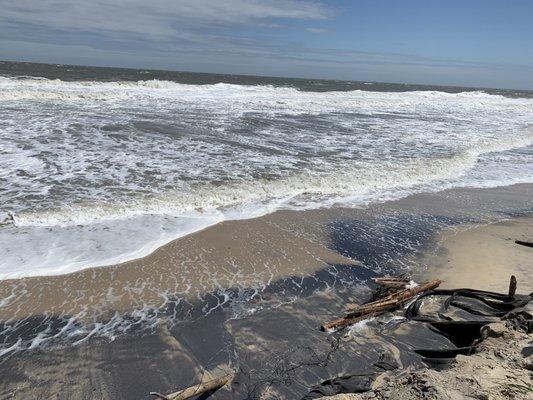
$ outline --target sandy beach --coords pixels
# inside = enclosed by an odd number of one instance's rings
[[[470,226],[460,230],[449,230],[442,233],[438,236],[434,253],[427,256],[423,263],[435,267],[427,270],[427,278],[438,278],[444,281],[442,288],[474,287],[481,290],[504,292],[508,289],[509,277],[515,275],[519,284],[516,291],[526,294],[531,293],[533,286],[533,271],[532,266],[533,254],[530,248],[516,244],[515,240],[530,241],[533,236],[533,217],[529,216],[509,219],[501,222],[482,226]]]
[[[533,1],[259,0],[96,0],[0,0],[0,400],[314,400],[322,398],[372,400],[532,400],[533,390],[533,54],[531,50]]]
[[[322,398],[372,400],[530,400],[533,393],[533,56],[531,49],[533,1],[259,0],[96,0],[0,0],[0,400],[314,400]]]
[[[62,276],[28,278],[0,282],[2,339],[5,345],[0,364],[1,375],[0,398],[29,398],[145,399],[150,391],[168,392],[193,383],[203,371],[223,365],[248,371],[235,393],[220,390],[216,398],[224,399],[250,392],[261,379],[256,370],[261,365],[274,369],[280,355],[288,353],[300,358],[311,351],[320,359],[331,347],[331,336],[318,330],[321,323],[341,314],[346,305],[363,301],[369,294],[369,278],[377,275],[409,272],[421,279],[439,277],[447,287],[468,286],[490,290],[506,290],[510,274],[516,274],[520,292],[531,292],[530,250],[513,244],[514,239],[531,239],[533,205],[531,184],[491,189],[461,189],[419,195],[359,209],[328,209],[305,212],[281,211],[261,218],[223,223],[170,243],[145,258],[114,266],[89,269]],[[429,331],[408,332],[388,326],[387,333],[352,333],[356,339],[341,342],[342,352],[335,352],[326,367],[319,363],[297,371],[290,384],[275,383],[262,398],[297,398],[323,379],[352,372],[372,363],[384,352],[393,353],[402,366],[417,365],[421,361],[408,350],[413,346],[442,340]]]

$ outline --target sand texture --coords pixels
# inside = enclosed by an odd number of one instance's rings
[[[424,263],[435,268],[428,268],[427,273],[428,278],[438,278],[444,280],[442,288],[456,288],[465,287],[507,293],[510,275],[515,275],[518,282],[517,293],[529,294],[533,288],[533,248],[523,246],[515,244],[515,240],[528,241],[533,242],[533,217],[522,217],[488,225],[465,227],[459,230],[455,229],[446,230],[436,239],[437,245],[434,251],[429,253]]]

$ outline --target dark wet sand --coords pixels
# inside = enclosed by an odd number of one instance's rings
[[[452,190],[434,194],[419,195],[362,209],[336,209],[301,212],[282,211],[258,219],[226,222],[170,243],[147,257],[115,266],[87,270],[63,276],[30,278],[0,282],[0,340],[4,348],[27,348],[44,339],[44,343],[31,349],[7,352],[0,361],[0,398],[29,399],[147,399],[149,391],[168,392],[195,382],[203,367],[209,369],[224,363],[257,370],[239,375],[235,393],[220,391],[213,399],[245,398],[257,382],[279,366],[281,354],[294,360],[316,352],[319,360],[329,349],[331,336],[316,329],[321,323],[341,314],[347,303],[361,301],[368,297],[368,278],[384,272],[392,273],[411,269],[422,275],[438,270],[428,265],[443,232],[525,215],[533,212],[533,185],[517,185],[505,188]],[[284,398],[299,398],[311,386],[328,377],[355,372],[377,360],[381,353],[392,353],[405,365],[418,362],[408,351],[410,345],[443,340],[427,332],[407,332],[390,328],[385,341],[381,335],[370,338],[362,333],[357,341],[341,341],[341,350],[335,352],[327,366],[319,365],[296,369],[291,383],[277,381],[263,398],[273,398],[277,392]]]

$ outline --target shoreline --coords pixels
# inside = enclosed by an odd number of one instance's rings
[[[504,220],[516,214],[533,213],[533,184],[522,184],[488,189],[452,189],[440,192],[419,194],[388,202],[374,204],[362,209],[339,208],[304,211],[278,211],[258,218],[225,221],[173,241],[160,247],[148,256],[114,265],[89,268],[67,274],[0,280],[0,296],[4,299],[0,308],[0,319],[24,318],[49,312],[79,316],[87,307],[99,310],[96,316],[112,312],[135,312],[140,308],[161,308],[178,294],[181,299],[194,301],[217,291],[224,297],[226,289],[262,291],[272,282],[305,278],[331,266],[360,266],[354,275],[389,271],[421,273],[430,266],[441,265],[444,261],[435,257],[429,259],[427,247],[443,240],[437,236],[443,231],[455,233],[457,225],[468,228]],[[68,303],[65,308],[64,288],[69,288]],[[16,291],[19,287],[24,287],[24,293]],[[42,299],[35,304],[35,297]]]
[[[437,196],[441,193],[454,192],[499,191],[509,187],[528,187],[529,177],[506,177],[506,186],[492,186],[503,182],[491,180],[486,188],[472,177],[471,186],[456,177],[441,174],[440,170],[446,167],[447,160],[441,160],[437,164],[429,163],[416,167],[428,169],[429,178],[421,179],[414,167],[408,163],[396,166],[406,174],[415,174],[414,180],[396,182],[386,174],[382,176],[371,173],[362,177],[374,185],[374,191],[366,191],[355,202],[353,197],[335,197],[339,204],[319,201],[305,206],[287,202],[287,185],[292,186],[289,182],[280,181],[272,186],[264,186],[259,182],[253,191],[275,192],[269,204],[261,204],[261,198],[253,200],[259,202],[234,207],[229,205],[235,200],[233,190],[245,192],[249,189],[229,186],[218,194],[215,186],[210,189],[215,191],[214,197],[224,199],[215,210],[208,207],[203,212],[193,211],[182,215],[160,214],[156,200],[149,208],[140,208],[140,214],[120,214],[125,218],[69,220],[70,216],[85,212],[83,207],[67,212],[66,219],[60,210],[45,217],[38,212],[34,217],[31,212],[26,213],[1,215],[0,221],[0,240],[4,241],[5,256],[0,266],[0,281],[33,277],[65,275],[93,268],[101,268],[140,260],[153,254],[162,248],[174,242],[224,223],[267,218],[278,213],[303,213],[307,215],[320,214],[325,210],[350,209],[369,209],[413,199]],[[531,147],[533,127],[530,123],[524,127],[523,137],[515,138],[512,143],[487,143],[487,147],[471,152],[461,153],[460,159],[467,158],[454,167],[459,175],[475,173],[479,159],[493,152],[503,152]],[[320,188],[321,182],[310,179],[310,191]],[[300,188],[288,195],[297,196],[307,192]],[[192,201],[186,196],[172,201]],[[387,180],[388,185],[381,186],[381,179]],[[355,175],[350,179],[356,181],[360,178]],[[463,162],[472,163],[467,169]],[[400,173],[398,179],[407,179]],[[304,184],[296,179],[295,185]]]
[[[493,191],[506,190],[506,188],[526,188],[533,187],[533,183],[518,183],[516,184],[484,188],[472,188],[468,187],[464,188],[460,187],[435,191],[430,191],[415,193],[395,199],[391,199],[380,202],[375,202],[366,204],[360,207],[346,207],[344,206],[297,210],[280,208],[270,212],[264,212],[247,218],[223,219],[209,223],[205,226],[201,224],[201,228],[195,228],[172,239],[165,239],[159,242],[145,246],[144,250],[135,251],[135,255],[122,255],[114,257],[117,261],[94,265],[86,264],[88,265],[72,271],[62,271],[69,269],[70,264],[54,268],[48,271],[52,273],[21,275],[15,276],[7,275],[4,277],[0,277],[0,282],[5,281],[13,281],[23,279],[41,278],[61,276],[67,276],[89,270],[113,267],[132,264],[139,263],[160,251],[163,252],[166,248],[171,247],[176,243],[190,236],[198,235],[202,235],[202,232],[224,226],[230,225],[229,229],[233,229],[232,224],[237,229],[241,221],[269,220],[270,218],[274,220],[278,219],[278,215],[291,215],[295,214],[310,215],[330,214],[334,219],[336,210],[370,210],[391,204],[407,202],[416,202],[418,198],[430,197],[438,197],[443,193],[453,193],[485,191]]]

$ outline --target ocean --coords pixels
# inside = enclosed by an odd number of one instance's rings
[[[167,242],[224,221],[257,217],[279,210],[303,210],[336,207],[362,207],[415,194],[459,187],[493,187],[533,182],[533,92],[526,91],[258,77],[1,62],[0,71],[0,279],[62,274],[97,266],[109,265],[145,256]]]

